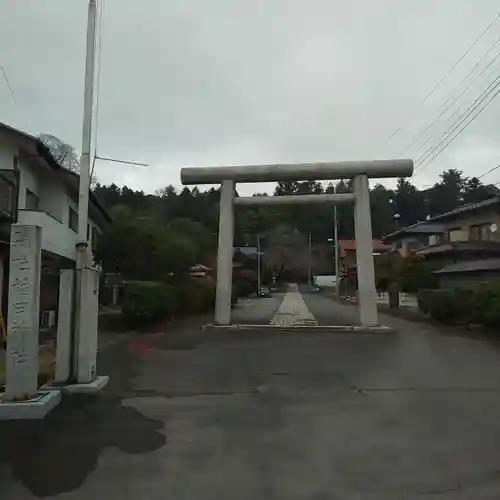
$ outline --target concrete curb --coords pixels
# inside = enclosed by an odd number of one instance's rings
[[[225,325],[207,324],[202,326],[202,330],[236,331],[245,331],[254,330],[263,331],[268,330],[273,331],[297,331],[315,333],[325,332],[338,333],[373,334],[395,334],[396,330],[387,326],[373,326],[373,327],[341,325],[296,325],[292,326],[288,325],[260,324],[235,324]]]
[[[77,394],[92,395],[97,394],[105,388],[109,381],[109,376],[98,376],[95,380],[89,383],[61,384],[60,385],[54,384],[52,385],[48,384],[44,385],[41,389],[45,391],[60,391],[66,394],[73,395]]]
[[[47,391],[42,388],[38,395],[29,400],[23,401],[2,401],[2,394],[0,394],[0,421],[5,420],[38,420],[42,419],[61,402],[61,391]]]

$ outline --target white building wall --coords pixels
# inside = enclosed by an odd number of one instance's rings
[[[18,153],[18,146],[10,134],[0,132],[0,169],[14,169],[14,156],[18,157],[17,165],[19,170],[19,190],[18,199],[19,219],[20,223],[41,225],[42,229],[42,249],[75,260],[76,255],[75,250],[77,235],[69,226],[69,207],[78,210],[77,193],[69,193],[67,188],[56,173],[37,165],[29,156]],[[39,211],[26,211],[26,188],[39,197]],[[92,228],[96,227],[99,233],[103,231],[94,221],[89,220],[89,244],[92,245]]]
[[[469,238],[469,234],[468,230],[456,229],[458,230],[451,230],[450,233],[450,238],[449,236],[450,242],[452,242],[467,241]]]
[[[18,219],[20,224],[35,225],[42,227],[42,249],[72,260],[76,260],[76,252],[75,247],[77,238],[75,233],[70,229],[46,213],[41,211],[30,211],[20,210]]]
[[[14,162],[13,158],[17,153],[17,148],[4,134],[0,133],[0,169],[4,170],[13,169]]]
[[[46,212],[62,223],[64,223],[64,218],[66,216],[67,208],[67,197],[63,183],[56,178],[49,179],[47,178],[41,178],[39,185],[40,210]]]
[[[18,166],[20,173],[19,184],[19,188],[18,209],[26,209],[26,189],[28,189],[36,195],[39,196],[39,182],[37,177],[34,171],[28,164],[27,160],[22,157],[18,159]]]

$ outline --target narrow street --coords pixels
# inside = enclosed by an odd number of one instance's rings
[[[0,489],[3,498],[23,500],[57,495],[58,500],[145,498],[155,499],[364,499],[371,500],[410,499],[496,499],[500,497],[500,344],[441,332],[433,326],[382,316],[382,322],[398,329],[396,334],[368,334],[243,331],[239,332],[201,331],[199,325],[212,319],[184,321],[164,334],[132,336],[105,348],[99,357],[99,371],[112,377],[105,394],[97,399],[67,400],[42,423],[0,423]],[[303,299],[310,313],[321,323],[336,317],[348,321],[357,309],[337,304],[327,296],[303,293]],[[280,299],[253,299],[233,312],[263,310],[267,301],[270,318],[280,308]]]

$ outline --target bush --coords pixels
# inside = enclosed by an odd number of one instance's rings
[[[476,289],[432,290],[421,290],[418,295],[418,299],[419,309],[424,313],[428,314],[435,320],[445,323],[475,323],[491,327],[496,327],[500,326],[500,283],[479,285]]]
[[[472,321],[491,327],[496,327],[500,326],[500,282],[487,285],[482,285],[473,291],[472,316]]]
[[[185,314],[205,312],[214,308],[215,300],[215,290],[216,286],[214,281],[209,279],[192,279],[178,286],[178,293],[180,298],[179,311]]]
[[[231,306],[233,306],[237,303],[239,296],[239,292],[237,284],[235,284],[237,283],[233,284],[231,294]]]
[[[255,288],[253,284],[251,282],[244,280],[240,280],[233,283],[233,288],[237,288],[238,296],[240,297],[244,297],[250,295],[250,294],[255,292]]]
[[[122,307],[122,311],[125,321],[128,326],[133,328],[153,323],[157,321],[171,317],[177,309],[178,303],[178,295],[175,288],[169,285],[153,282],[130,282],[126,284],[125,293],[125,298]]]

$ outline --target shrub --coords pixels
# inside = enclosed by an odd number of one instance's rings
[[[426,261],[412,255],[399,261],[399,268],[397,272],[398,281],[403,292],[408,293],[416,293],[421,289],[432,289],[436,288],[438,283],[436,275],[432,273],[433,269]]]
[[[500,283],[483,284],[473,291],[472,310],[472,321],[486,326],[495,327],[500,326]]]
[[[434,290],[421,290],[418,295],[418,301],[420,310],[425,313],[429,314],[432,318],[445,323],[469,323],[471,322],[491,327],[496,327],[500,326],[500,283],[484,284],[474,289]]]
[[[209,279],[191,279],[178,287],[180,300],[180,312],[187,314],[193,313],[204,312],[214,308],[215,298],[215,282]]]
[[[160,283],[152,282],[130,282],[126,284],[125,293],[125,298],[122,307],[122,311],[125,321],[128,326],[133,328],[171,317],[176,311],[178,303],[178,295],[176,289],[172,286]]]
[[[249,295],[255,291],[254,286],[251,282],[244,280],[240,280],[233,283],[233,288],[236,288],[238,292],[238,296],[240,297],[244,297]]]
[[[472,297],[470,292],[466,290],[450,290],[446,289],[428,290],[420,290],[418,294],[418,299],[419,309],[423,312],[430,315],[435,320],[445,323],[452,323],[468,321],[470,316],[472,301]]]
[[[239,291],[238,287],[236,283],[234,283],[232,287],[231,296],[231,306],[233,306],[237,303],[239,296]]]

